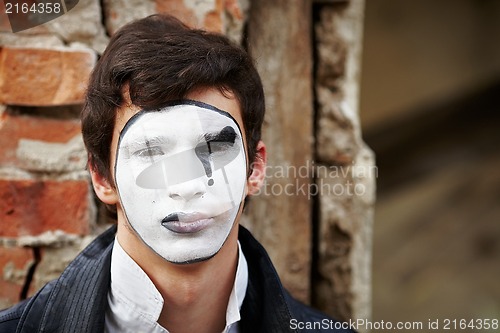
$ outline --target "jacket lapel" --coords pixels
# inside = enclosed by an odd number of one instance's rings
[[[296,332],[290,328],[290,322],[292,318],[288,305],[285,299],[286,292],[283,287],[280,281],[277,273],[266,251],[244,227],[240,226],[239,233],[239,240],[249,268],[249,282],[246,295],[241,310],[241,322],[240,326],[242,333],[249,332]]]

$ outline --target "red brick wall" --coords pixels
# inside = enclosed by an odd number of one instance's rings
[[[61,238],[74,236],[83,237],[90,234],[91,226],[95,224],[94,203],[84,169],[85,155],[80,137],[80,124],[74,111],[69,118],[65,109],[73,110],[81,105],[85,88],[85,83],[95,62],[96,54],[93,50],[49,49],[25,46],[21,47],[3,45],[0,50],[0,226],[0,309],[20,300],[22,288],[29,288],[33,276],[28,273],[31,269],[35,274],[35,248],[56,246],[54,239],[50,239],[50,234],[57,233]]]
[[[158,12],[177,13],[190,25],[223,32],[239,40],[243,28],[245,8],[241,8],[237,0],[215,0],[203,6],[180,0],[136,3],[131,9],[129,0],[104,0],[105,8],[101,8],[101,0],[80,0],[77,6],[66,14],[47,23],[18,33],[12,33],[8,19],[3,10],[0,19],[0,309],[19,302],[23,288],[28,291],[28,297],[47,281],[57,276],[77,252],[106,226],[107,221],[101,207],[97,210],[88,175],[85,170],[86,156],[81,138],[79,117],[88,78],[98,56],[104,49],[111,33],[130,20]]]

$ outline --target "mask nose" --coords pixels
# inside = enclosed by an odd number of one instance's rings
[[[179,183],[168,187],[168,195],[171,199],[176,200],[181,200],[186,202],[197,198],[201,198],[206,192],[206,189],[202,181],[198,179],[193,180],[182,183]]]

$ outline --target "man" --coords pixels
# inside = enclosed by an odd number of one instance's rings
[[[334,324],[327,317],[297,302],[284,290],[264,248],[238,223],[247,196],[256,193],[265,179],[266,149],[260,138],[264,112],[264,96],[260,79],[248,55],[222,35],[191,29],[172,17],[154,15],[125,26],[114,35],[92,74],[82,114],[82,131],[89,158],[88,164],[94,189],[99,199],[117,212],[117,225],[100,236],[73,261],[58,279],[45,286],[37,295],[0,314],[0,332],[294,332],[308,324]]]

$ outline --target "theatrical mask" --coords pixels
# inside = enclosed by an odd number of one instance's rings
[[[244,197],[247,169],[246,157],[241,130],[232,116],[226,112],[204,103],[187,100],[156,110],[140,111],[129,119],[120,134],[115,163],[115,179],[122,208],[129,224],[146,245],[166,260],[175,263],[191,263],[210,258],[220,250],[229,234],[237,216]]]

